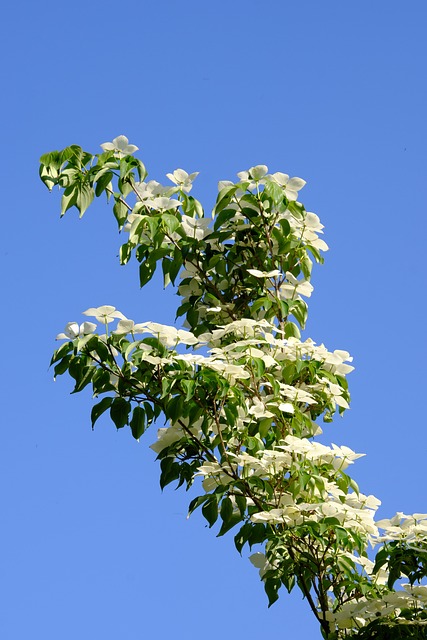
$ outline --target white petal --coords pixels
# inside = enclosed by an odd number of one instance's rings
[[[123,319],[119,321],[119,322],[116,329],[113,333],[119,335],[124,335],[130,333],[134,328],[134,322],[131,320],[127,320],[129,319],[123,320]]]
[[[296,190],[290,189],[289,190],[286,186],[285,191],[286,197],[291,201],[296,201],[298,196],[298,194]]]
[[[251,177],[256,181],[258,181],[265,176],[268,172],[268,167],[265,165],[257,165],[257,166],[250,168],[249,172]]]
[[[307,182],[302,179],[297,177],[293,177],[288,181],[287,186],[290,189],[298,191],[303,188],[306,183]]]
[[[296,290],[298,294],[306,297],[310,297],[314,289],[313,285],[307,281],[303,281],[298,284],[298,285]]]
[[[271,175],[270,177],[277,183],[281,186],[285,186],[288,183],[289,179],[289,175],[281,172],[275,172],[277,173]]]
[[[167,197],[163,197],[154,198],[153,203],[157,208],[165,210],[169,210],[174,208],[178,208],[181,204],[181,202]]]
[[[167,173],[166,176],[168,178],[175,184],[178,184],[176,179],[174,175],[175,174],[169,173]]]
[[[80,326],[80,333],[84,335],[93,334],[97,327],[97,325],[91,322],[84,321]]]
[[[178,183],[182,183],[186,181],[187,180],[189,176],[187,172],[185,170],[181,169],[176,169],[173,173],[174,176]]]
[[[68,338],[73,339],[79,336],[79,327],[78,323],[74,322],[68,322],[66,326],[64,332]]]
[[[305,223],[310,229],[319,231],[324,228],[324,227],[323,223],[322,225],[319,218],[315,213],[311,212],[307,212],[306,215],[305,219]]]
[[[349,405],[345,399],[341,396],[335,396],[334,399],[337,405],[342,408],[347,409],[349,409]]]
[[[229,187],[234,186],[234,183],[230,181],[224,180],[218,182],[218,190],[219,192],[226,187]]]
[[[267,562],[266,558],[264,554],[260,552],[257,552],[248,557],[250,561],[256,568],[261,569],[265,566]]]
[[[249,273],[255,277],[260,278],[268,278],[278,276],[282,275],[278,269],[267,272],[265,272],[255,269],[247,269],[248,273]]]
[[[286,413],[293,414],[295,413],[295,409],[293,405],[290,403],[281,403],[278,408],[279,408],[279,410]]]
[[[114,144],[116,148],[124,150],[127,147],[128,143],[128,139],[127,137],[123,135],[119,135],[119,136],[113,139],[113,144]]]

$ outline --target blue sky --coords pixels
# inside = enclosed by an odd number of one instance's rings
[[[2,11],[2,205],[4,225],[1,250],[3,293],[2,440],[0,463],[2,517],[0,563],[0,637],[10,640],[32,637],[44,640],[174,638],[258,637],[280,633],[280,638],[318,638],[318,630],[301,598],[283,595],[270,611],[255,569],[235,552],[231,536],[217,539],[197,515],[186,521],[187,495],[168,489],[161,495],[156,462],[148,446],[155,438],[154,430],[137,444],[128,432],[117,432],[107,420],[100,420],[94,433],[90,428],[91,395],[70,396],[70,380],[53,381],[48,365],[56,333],[88,307],[111,303],[132,319],[173,323],[176,298],[157,281],[140,292],[134,263],[122,269],[116,257],[120,241],[111,212],[99,201],[80,222],[74,212],[59,220],[59,194],[50,195],[38,179],[38,158],[42,153],[76,143],[95,153],[101,143],[123,133],[138,147],[152,179],[179,167],[200,172],[194,192],[210,209],[219,179],[232,179],[237,172],[259,163],[308,180],[300,199],[321,217],[330,249],[323,267],[315,269],[307,337],[354,354],[356,370],[349,378],[354,402],[346,417],[325,428],[325,439],[369,454],[357,462],[353,472],[363,490],[382,499],[381,518],[402,512],[427,512],[425,485],[426,435],[425,385],[426,247],[426,6],[422,0],[409,3],[335,0],[178,2],[162,0],[119,4],[108,1],[9,3]]]

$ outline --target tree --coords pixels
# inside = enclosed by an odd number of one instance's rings
[[[173,482],[185,487],[198,486],[200,494],[189,504],[189,515],[199,507],[211,528],[219,521],[219,537],[234,529],[234,544],[240,553],[246,547],[258,549],[249,557],[261,575],[270,606],[278,599],[280,589],[300,589],[319,624],[323,638],[427,638],[427,588],[421,581],[427,574],[427,514],[397,515],[388,520],[374,521],[379,499],[361,492],[347,469],[360,455],[345,446],[325,446],[315,439],[322,431],[318,422],[330,423],[336,413],[344,414],[350,399],[346,377],[353,369],[348,351],[330,351],[301,336],[307,317],[312,263],[321,263],[328,247],[321,237],[323,227],[317,215],[306,211],[297,198],[305,182],[260,165],[238,174],[239,182],[221,181],[212,219],[205,216],[201,203],[189,194],[197,174],[178,169],[167,176],[173,185],[164,186],[148,178],[144,164],[132,155],[139,149],[120,135],[95,156],[76,145],[41,156],[40,177],[50,190],[57,184],[62,191],[61,216],[75,206],[82,216],[95,197],[108,196],[120,231],[128,237],[119,251],[122,265],[136,257],[142,288],[161,264],[165,286],[174,285],[181,300],[176,317],[185,317],[184,330],[152,322],[136,323],[111,306],[92,307],[83,314],[96,321],[70,322],[57,338],[66,341],[52,355],[55,377],[66,372],[75,380],[74,393],[91,384],[96,403],[91,412],[92,427],[107,410],[117,429],[129,426],[134,438],[139,439],[150,425],[163,417],[167,426],[158,429],[158,440],[151,446],[160,461],[160,487]],[[379,548],[373,560],[368,555],[369,545]],[[404,576],[408,584],[394,586]]]

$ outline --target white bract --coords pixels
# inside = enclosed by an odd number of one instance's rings
[[[271,271],[266,272],[255,269],[247,269],[248,273],[249,273],[255,277],[260,278],[269,278],[276,277],[281,275],[280,271],[276,269]]]
[[[288,174],[286,174],[279,172],[277,172],[266,177],[275,182],[280,186],[284,188],[284,192],[288,200],[292,201],[297,200],[298,192],[305,186],[306,182],[300,178],[296,177],[290,178]]]
[[[169,197],[175,193],[176,189],[169,187],[162,186],[160,183],[154,180],[151,180],[147,182],[136,182],[134,186],[134,190],[137,194],[138,200],[147,206],[151,206],[157,197]]]
[[[116,319],[126,320],[125,316],[120,312],[113,306],[108,305],[104,305],[96,308],[90,308],[83,312],[83,314],[89,316],[94,317],[100,322],[107,324],[112,322]]]
[[[136,152],[139,148],[137,146],[128,143],[128,138],[123,135],[119,135],[118,137],[114,138],[112,142],[107,142],[100,145],[104,151],[114,151],[115,155],[120,158],[126,155],[131,155]]]
[[[313,290],[314,289],[310,282],[306,280],[298,280],[291,272],[286,272],[287,283],[281,285],[280,291],[284,299],[293,299],[299,295],[310,297]]]
[[[208,219],[193,218],[186,215],[182,215],[181,222],[183,229],[185,233],[188,237],[198,239],[196,240],[201,240],[206,237],[210,233],[208,228],[211,221]]]
[[[187,193],[191,191],[193,185],[192,184],[195,179],[199,174],[199,172],[196,172],[189,174],[182,169],[177,169],[172,173],[166,174],[169,179],[183,191]]]
[[[168,211],[176,209],[181,206],[182,203],[180,201],[164,196],[159,196],[147,201],[146,203],[149,207],[163,211]]]
[[[63,333],[58,334],[56,338],[57,340],[64,339],[70,339],[72,340],[78,337],[82,337],[86,335],[94,333],[98,325],[90,322],[84,322],[80,325],[76,322],[69,322],[66,326]]]

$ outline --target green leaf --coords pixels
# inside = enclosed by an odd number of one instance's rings
[[[236,192],[239,189],[240,185],[231,185],[223,188],[218,194],[216,204],[214,210],[216,216],[226,207],[227,207],[233,196]]]
[[[284,236],[288,236],[291,232],[291,228],[289,222],[286,218],[284,218],[279,221],[279,224],[282,230],[282,232]]]
[[[253,545],[263,543],[267,537],[266,531],[266,527],[263,523],[258,523],[252,524],[251,522],[251,530],[248,536],[248,542],[251,549]]]
[[[268,597],[269,602],[268,607],[272,606],[278,599],[278,591],[281,585],[281,581],[276,578],[267,578],[264,582],[265,591]]]
[[[111,181],[113,177],[113,173],[109,171],[107,171],[101,175],[97,181],[95,189],[95,194],[98,198],[102,193],[106,188],[107,188]]]
[[[132,250],[132,249],[129,243],[124,243],[120,248],[119,254],[120,260],[120,264],[125,265],[129,260],[131,256]]]
[[[115,391],[115,386],[111,383],[110,374],[108,371],[101,368],[97,368],[92,378],[92,383],[94,396],[110,391]]]
[[[166,289],[166,287],[170,284],[171,280],[169,273],[170,268],[172,264],[172,262],[169,257],[165,257],[162,261],[163,283],[164,288]]]
[[[247,521],[240,529],[238,533],[234,536],[234,541],[237,551],[241,554],[244,545],[248,540],[252,529],[253,523]]]
[[[209,499],[209,495],[203,495],[205,496],[200,496],[195,498],[190,502],[188,510],[188,516],[190,516],[197,508],[203,504]]]
[[[59,360],[60,360],[73,350],[73,343],[72,341],[68,341],[61,345],[59,349],[55,351],[50,362],[50,366]]]
[[[224,520],[220,529],[217,535],[217,537],[221,537],[231,529],[237,524],[242,521],[242,517],[239,512],[234,512],[229,516],[227,520]]]
[[[195,380],[191,380],[183,379],[180,382],[180,383],[184,390],[186,394],[185,397],[185,402],[189,402],[194,396],[194,392],[196,384]]]
[[[202,513],[205,518],[209,523],[209,527],[213,526],[218,518],[218,496],[215,494],[211,494],[208,499],[205,503],[202,508]]]
[[[179,479],[180,471],[180,466],[178,462],[174,461],[174,458],[170,457],[165,457],[161,462],[161,467],[160,486],[162,490],[169,484],[175,480]]]
[[[174,284],[177,276],[183,264],[183,260],[182,253],[178,250],[177,246],[174,251],[173,258],[172,262],[169,268],[169,276],[172,284]]]
[[[104,397],[100,402],[93,406],[91,413],[92,430],[95,424],[98,419],[111,405],[113,401],[113,397]]]
[[[128,207],[126,205],[120,198],[116,197],[115,199],[115,203],[113,207],[113,212],[116,219],[120,229],[126,221],[129,211]]]
[[[275,204],[282,202],[284,198],[284,194],[281,187],[275,182],[269,180],[265,180],[264,190],[267,195],[273,202]]]
[[[80,375],[77,380],[75,387],[72,392],[72,394],[79,392],[90,383],[97,368],[93,366],[84,366],[80,371]]]
[[[94,190],[90,185],[80,181],[81,177],[79,173],[76,176],[76,181],[67,186],[64,191],[61,202],[61,217],[65,214],[67,210],[74,206],[80,211],[80,217],[82,217],[94,198]],[[66,174],[64,171],[62,175]]]
[[[267,297],[258,297],[254,302],[251,307],[251,311],[254,313],[260,309],[262,308],[266,310],[270,309],[272,305],[272,301]]]
[[[306,211],[305,210],[304,206],[300,203],[296,201],[292,201],[288,202],[288,209],[293,215],[296,219],[300,221],[304,219]]]
[[[116,397],[113,401],[110,408],[110,415],[117,429],[121,428],[128,424],[128,419],[131,408],[130,402],[120,397]]]
[[[304,329],[307,318],[308,312],[308,307],[305,301],[300,299],[292,302],[289,307],[289,311],[295,318],[298,322],[302,329]]]
[[[272,419],[270,418],[264,418],[259,421],[258,430],[259,434],[261,438],[266,438],[267,435],[272,425]]]
[[[285,338],[294,337],[300,339],[301,335],[299,330],[296,324],[290,321],[287,321],[285,325]]]
[[[46,154],[40,158],[40,164],[39,174],[41,179],[50,191],[58,182],[59,171],[61,163],[60,158],[60,153],[56,151]]]
[[[133,411],[132,419],[131,420],[130,425],[133,437],[138,440],[145,431],[146,421],[146,415],[144,409],[140,406],[136,406]]]
[[[69,355],[63,358],[54,368],[54,377],[55,379],[58,375],[62,375],[68,369],[70,361],[72,357],[73,356]]]
[[[337,561],[337,565],[340,570],[341,571],[351,576],[355,569],[355,563],[350,559],[346,557],[342,556],[338,556]]]
[[[80,218],[81,218],[93,200],[94,198],[94,191],[92,187],[87,184],[82,184],[79,186],[76,203],[76,206],[80,212]]]
[[[260,358],[252,358],[251,362],[253,367],[255,371],[255,374],[257,378],[261,378],[263,376],[266,367],[264,361]]]
[[[139,268],[140,284],[141,288],[150,281],[154,274],[156,269],[156,262],[152,263],[148,261],[144,261],[146,262],[141,263]]]
[[[228,522],[231,517],[233,513],[233,507],[231,499],[227,496],[222,499],[220,510],[220,514],[221,518],[224,522]]]
[[[74,184],[65,189],[61,201],[61,218],[65,214],[67,210],[76,205],[77,201],[78,193],[78,186]]]
[[[163,213],[161,217],[162,219],[163,224],[169,235],[171,235],[177,230],[180,225],[181,224],[179,219],[174,215],[170,213]]]

